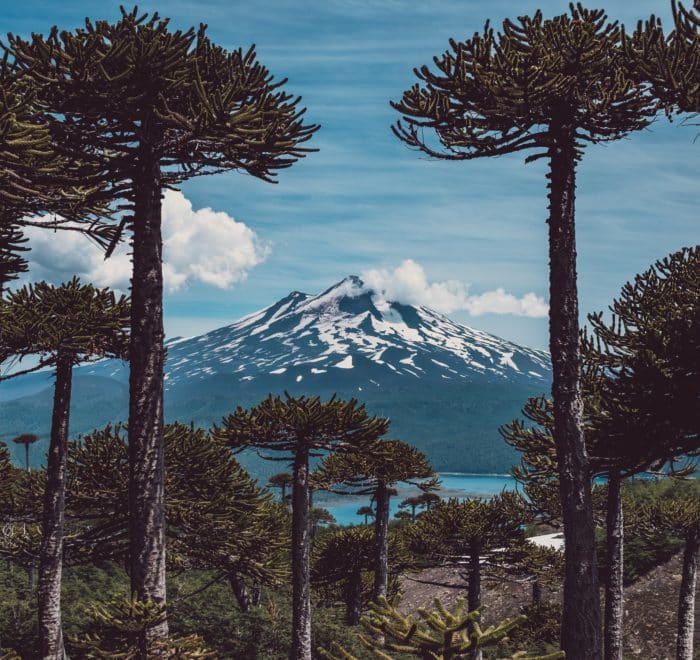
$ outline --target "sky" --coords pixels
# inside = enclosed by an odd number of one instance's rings
[[[272,303],[293,290],[318,293],[350,274],[356,274],[402,302],[427,304],[468,325],[532,347],[547,348],[547,248],[545,164],[541,161],[526,166],[519,155],[457,163],[432,160],[404,146],[389,129],[399,116],[388,104],[414,83],[413,69],[446,50],[449,38],[466,39],[490,18],[495,23],[541,8],[547,17],[567,11],[567,2],[556,0],[497,0],[486,3],[467,0],[260,0],[256,3],[233,0],[165,0],[138,4],[143,11],[157,10],[180,29],[207,22],[211,39],[229,49],[256,44],[258,57],[278,79],[288,78],[287,90],[302,96],[309,122],[322,125],[311,144],[319,150],[280,174],[275,186],[238,172],[202,177],[184,183],[180,192],[169,192],[164,199],[165,323],[168,336],[191,336],[221,326]],[[589,147],[578,170],[577,210],[580,313],[606,309],[623,284],[659,258],[698,241],[697,183],[700,172],[700,129],[660,117],[650,128],[610,145]],[[118,289],[128,286],[128,257],[123,251],[106,264],[84,239],[56,241],[52,235],[31,234],[31,278],[60,281],[75,274]],[[0,7],[2,33],[46,32],[54,24],[66,29],[78,27],[86,17],[113,20],[119,16],[118,0],[25,0]],[[654,12],[670,24],[669,1],[606,1],[608,14],[630,26]]]

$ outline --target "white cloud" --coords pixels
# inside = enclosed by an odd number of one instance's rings
[[[393,270],[373,269],[363,272],[362,278],[366,286],[387,299],[414,305],[424,305],[444,313],[449,313],[459,310],[464,310],[475,316],[486,314],[507,314],[537,318],[546,317],[548,313],[548,306],[542,298],[531,292],[519,298],[501,288],[476,295],[470,295],[467,285],[456,280],[428,283],[423,266],[408,258]]]
[[[270,248],[261,243],[253,230],[224,212],[216,212],[209,208],[194,210],[190,201],[179,191],[165,191],[163,200],[162,215],[164,284],[167,291],[171,293],[179,290],[191,283],[197,282],[225,289],[245,279],[250,270],[266,259]],[[31,248],[28,257],[30,268],[29,275],[33,281],[44,279],[56,283],[67,280],[76,275],[99,286],[105,286],[124,291],[128,291],[131,272],[130,247],[126,244],[120,245],[112,256],[106,260],[99,249],[78,233],[62,231],[57,234],[44,229],[28,228],[27,234]]]

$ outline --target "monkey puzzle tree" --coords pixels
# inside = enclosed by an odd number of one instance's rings
[[[516,493],[504,492],[487,500],[475,499],[450,499],[439,503],[419,517],[415,524],[405,528],[407,548],[430,561],[449,562],[461,571],[466,567],[465,579],[468,585],[467,606],[469,612],[477,611],[481,606],[481,584],[484,570],[497,569],[510,559],[507,550],[524,543],[523,523],[528,522],[529,516],[525,502]]]
[[[322,403],[319,397],[293,397],[286,393],[285,398],[270,396],[248,411],[240,407],[232,414],[224,418],[221,427],[214,427],[212,436],[236,450],[256,448],[263,457],[278,461],[266,452],[283,452],[283,458],[291,461],[293,469],[292,512],[292,563],[293,601],[292,660],[311,660],[311,614],[309,580],[309,559],[310,553],[309,532],[309,459],[331,452],[343,453],[367,451],[389,428],[389,420],[369,416],[365,408],[354,399],[345,401],[334,398]]]
[[[641,513],[639,523],[647,534],[660,530],[670,532],[684,541],[683,564],[678,609],[677,660],[692,660],[694,656],[695,595],[696,591],[698,557],[700,552],[700,500],[697,496],[697,492],[689,489],[685,493],[681,487],[674,497],[662,498]]]
[[[363,584],[363,575],[375,569],[376,541],[374,531],[369,526],[353,526],[338,529],[323,536],[314,547],[311,576],[314,583],[325,586],[339,587],[346,607],[346,623],[351,626],[359,625],[363,605],[374,597],[371,590]],[[411,560],[399,539],[394,536],[387,543],[387,552],[388,562],[394,569],[399,570],[411,564]]]
[[[56,230],[80,231],[104,247],[113,237],[113,227],[98,220],[106,211],[106,203],[110,201],[107,189],[100,184],[96,164],[66,157],[50,130],[47,117],[36,100],[36,86],[28,79],[17,74],[6,54],[0,63],[0,296],[8,283],[28,269],[23,254],[29,250],[23,231],[25,227],[44,227]],[[52,218],[39,217],[51,212]]]
[[[293,479],[291,474],[287,472],[272,474],[268,481],[268,485],[271,487],[280,489],[280,497],[282,502],[286,504],[287,493],[287,489],[291,487],[293,483]]]
[[[136,7],[115,22],[87,20],[84,28],[69,32],[53,28],[47,37],[35,33],[29,41],[9,34],[8,47],[20,71],[40,85],[42,105],[55,117],[55,129],[69,150],[101,155],[104,180],[111,182],[112,191],[126,200],[128,213],[122,218],[121,229],[130,229],[133,255],[129,432],[130,468],[131,571],[132,591],[139,599],[166,602],[163,491],[163,371],[164,361],[162,304],[163,288],[161,220],[161,196],[163,188],[171,188],[194,176],[238,169],[271,183],[279,170],[289,167],[311,150],[302,146],[318,127],[303,124],[299,100],[282,89],[286,80],[274,81],[267,68],[257,61],[254,49],[228,51],[210,42],[204,24],[198,30],[174,31],[156,14],[139,14]],[[151,633],[155,636],[167,636],[167,619]]]
[[[647,22],[640,21],[631,36],[625,40],[626,52],[630,60],[631,67],[640,81],[649,83],[661,107],[670,115],[674,113],[688,113],[697,114],[700,110],[700,0],[694,0],[694,9],[687,8],[675,0],[671,1],[674,24],[674,29],[666,36],[661,21],[653,14]]]
[[[327,487],[344,494],[371,495],[376,504],[375,525],[376,548],[374,558],[375,582],[373,596],[375,600],[381,596],[386,596],[388,580],[388,531],[391,493],[394,485],[401,482],[421,485],[425,488],[434,488],[438,485],[434,470],[423,453],[406,443],[398,440],[381,440],[363,452],[331,455],[324,459],[316,473],[316,479]],[[335,486],[340,486],[343,490],[337,490]]]
[[[25,451],[25,467],[27,471],[30,471],[29,446],[39,441],[39,437],[35,434],[29,433],[25,433],[13,438],[13,442],[19,445],[24,445]]]
[[[503,23],[502,32],[495,33],[488,22],[483,31],[462,42],[450,40],[451,50],[434,59],[436,72],[425,65],[414,71],[419,81],[391,105],[404,117],[392,128],[397,137],[408,145],[436,158],[462,160],[530,151],[526,163],[546,157],[549,167],[550,344],[553,369],[553,395],[567,559],[563,622],[563,647],[569,658],[599,659],[601,651],[594,535],[587,464],[582,427],[574,207],[576,166],[586,145],[617,140],[649,124],[656,108],[644,84],[635,81],[621,47],[622,31],[617,23],[608,23],[604,12],[570,5],[570,13],[545,20],[540,12]],[[435,142],[425,137],[435,133]]]
[[[129,304],[125,296],[117,299],[112,291],[82,284],[76,277],[68,283],[56,288],[43,282],[13,291],[0,304],[0,363],[11,356],[39,355],[44,364],[52,364],[55,368],[55,385],[42,523],[42,540],[39,564],[39,635],[42,658],[64,658],[60,595],[64,534],[65,500],[69,418],[73,366],[79,363],[106,357],[127,357]]]
[[[364,518],[364,525],[369,525],[369,518],[375,518],[375,510],[370,506],[367,505],[359,507],[355,514]]]

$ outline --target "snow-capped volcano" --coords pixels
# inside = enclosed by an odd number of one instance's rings
[[[549,360],[546,353],[525,348],[454,322],[445,316],[423,306],[414,307],[386,300],[364,285],[360,277],[350,276],[316,296],[295,291],[276,303],[227,326],[197,337],[168,342],[167,387],[186,380],[220,374],[236,374],[241,381],[258,379],[263,376],[285,376],[299,382],[356,368],[381,379],[382,375],[414,378],[473,379],[476,374],[489,378],[549,380]]]
[[[317,296],[294,291],[281,300],[232,324],[193,338],[177,338],[167,341],[165,412],[167,421],[193,422],[206,428],[237,407],[254,405],[269,393],[282,394],[355,397],[365,403],[370,412],[391,418],[391,435],[416,444],[442,470],[471,471],[504,471],[515,461],[513,451],[499,438],[497,428],[517,416],[527,397],[547,392],[552,375],[547,353],[531,350],[457,323],[431,309],[388,300],[365,285],[360,278],[350,276]],[[128,365],[111,359],[74,369],[76,389],[71,414],[72,432],[79,433],[128,417]],[[49,425],[52,393],[47,375],[34,374],[16,380],[24,382],[15,397],[6,392],[0,399],[4,435],[30,431],[45,436]],[[267,469],[264,465],[255,465],[255,472]]]

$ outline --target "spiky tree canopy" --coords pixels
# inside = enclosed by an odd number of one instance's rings
[[[630,457],[639,464],[660,464],[700,451],[700,420],[696,411],[700,408],[700,246],[680,250],[657,262],[626,285],[610,307],[611,316],[607,320],[601,312],[589,315],[592,332],[584,338],[585,361],[605,374],[601,393],[604,405],[598,418],[598,435],[611,437],[619,452]]]
[[[263,457],[283,461],[298,452],[308,452],[308,456],[321,456],[330,451],[344,453],[367,448],[388,431],[389,423],[387,419],[369,416],[364,405],[360,405],[354,398],[346,401],[333,397],[326,402],[317,397],[296,397],[286,394],[284,398],[270,395],[259,404],[247,410],[240,407],[232,414],[224,418],[221,427],[214,427],[213,436],[237,451],[253,447],[264,453]],[[269,451],[282,452],[286,455],[281,458],[267,455]]]
[[[175,570],[213,570],[225,575],[241,575],[267,583],[279,582],[287,573],[289,516],[285,508],[273,502],[238,463],[228,449],[213,441],[206,432],[179,424],[166,426],[165,460],[167,469],[166,506],[168,525],[168,563]],[[110,560],[124,561],[128,554],[128,450],[123,427],[108,427],[85,436],[71,446],[68,458],[68,483],[66,505],[68,531],[65,548],[65,561],[70,564]],[[40,515],[45,474],[36,472],[26,482],[20,514],[26,522],[37,521]],[[2,550],[15,557],[30,556],[36,552],[36,536],[30,528],[27,538],[17,537]]]
[[[374,494],[379,484],[390,486],[399,482],[413,483],[428,479],[435,481],[435,472],[424,454],[414,447],[399,440],[382,440],[375,443],[362,452],[343,454],[333,454],[326,457],[314,474],[314,480],[325,488],[331,488],[335,491],[347,494]]]
[[[0,63],[0,290],[28,268],[23,253],[28,250],[23,232],[23,227],[32,226],[81,231],[104,247],[113,237],[113,227],[98,220],[107,212],[108,197],[97,181],[98,175],[95,165],[67,157],[62,151],[48,125],[48,120],[36,100],[37,86],[30,80],[16,74],[5,57]],[[40,218],[47,213],[52,213],[51,218]]]
[[[288,167],[311,150],[302,146],[318,127],[304,124],[298,98],[283,90],[286,80],[275,81],[267,68],[257,61],[254,49],[228,51],[210,42],[204,25],[184,31],[170,29],[169,21],[156,14],[141,14],[135,6],[132,11],[121,10],[121,18],[114,23],[86,19],[85,27],[69,32],[53,28],[47,36],[35,34],[28,40],[9,34],[8,45],[17,67],[30,78],[41,83],[41,103],[61,118],[56,129],[66,138],[68,147],[102,157],[104,182],[112,187],[113,193],[130,198],[135,156],[144,139],[162,168],[162,184],[170,187],[192,176],[226,170],[241,170],[268,181],[273,180],[277,171]]]
[[[127,358],[130,309],[128,298],[122,296],[117,298],[113,291],[106,289],[99,289],[90,284],[82,284],[78,278],[74,278],[69,282],[55,287],[45,282],[31,284],[9,293],[5,300],[0,303],[0,364],[13,356],[20,359],[30,355],[39,355],[42,365],[54,364],[59,355],[70,355],[74,362],[110,357]]]
[[[660,19],[653,15],[645,22],[640,21],[631,36],[625,40],[625,46],[633,68],[639,80],[650,84],[656,98],[668,114],[677,113],[700,113],[700,0],[694,0],[694,8],[686,7],[676,0],[672,0],[672,7],[674,26],[670,34],[665,33]]]
[[[415,524],[405,529],[409,546],[413,550],[426,557],[456,560],[475,551],[482,553],[520,543],[524,538],[521,527],[529,518],[524,501],[517,493],[504,492],[487,500],[475,499],[450,499],[439,503],[422,515]]]
[[[545,20],[539,10],[532,17],[522,16],[515,21],[504,20],[501,32],[496,32],[487,21],[483,31],[464,41],[450,40],[450,49],[434,60],[434,71],[426,65],[413,70],[419,82],[405,92],[401,100],[391,104],[404,117],[393,128],[395,134],[407,144],[435,157],[460,160],[532,150],[526,161],[546,156],[553,145],[547,126],[559,115],[574,123],[578,154],[586,144],[616,140],[647,125],[654,112],[649,94],[630,75],[621,48],[621,28],[616,22],[609,23],[603,10],[587,10],[580,4],[570,5],[570,13]],[[436,133],[438,145],[425,139],[424,128]]]

